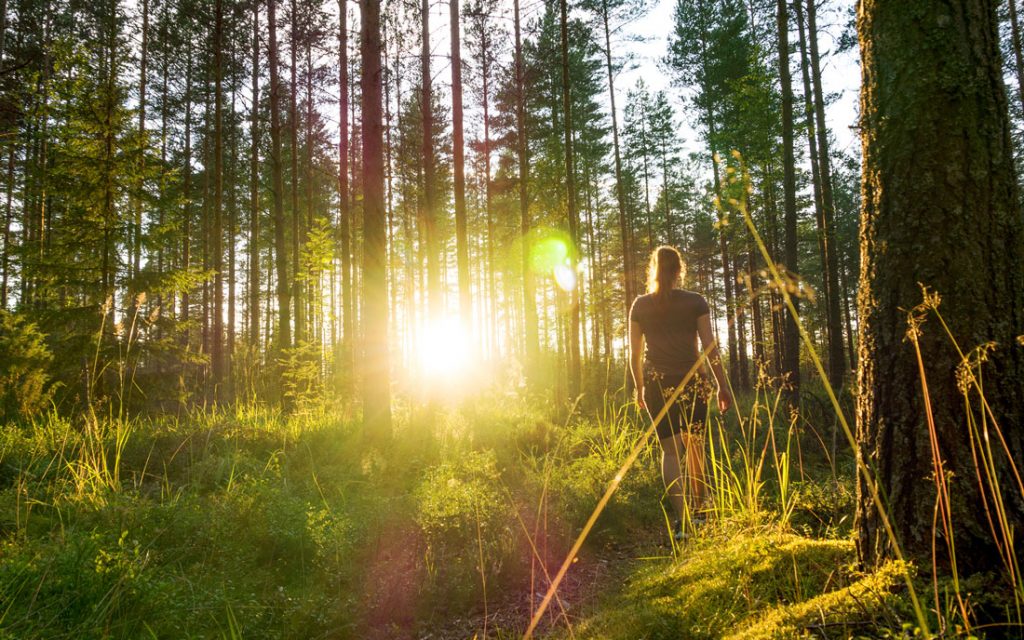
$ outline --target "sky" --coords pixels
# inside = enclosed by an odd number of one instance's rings
[[[822,55],[822,71],[823,89],[828,94],[835,94],[837,99],[826,108],[826,119],[840,149],[859,151],[859,142],[852,128],[856,121],[856,112],[859,95],[860,73],[856,52],[833,55],[842,25],[840,12],[847,10],[847,3],[825,2],[819,10],[818,22],[819,34],[819,45]],[[616,81],[617,94],[624,96],[627,89],[635,85],[638,79],[642,78],[651,91],[666,89],[676,105],[680,118],[684,144],[688,151],[699,151],[704,149],[698,134],[689,124],[683,114],[683,98],[681,89],[671,86],[671,77],[659,66],[658,61],[666,53],[676,0],[656,0],[654,7],[644,16],[630,25],[629,34],[642,37],[644,41],[624,43],[622,53],[632,51],[638,62],[634,69],[624,71]],[[797,58],[792,56],[794,92],[802,93],[802,82],[796,62]],[[798,41],[795,30],[790,37],[791,46]]]

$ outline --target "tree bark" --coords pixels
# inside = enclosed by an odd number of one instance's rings
[[[269,97],[271,116],[271,162],[274,228],[275,258],[277,275],[278,321],[277,356],[291,345],[291,335],[290,300],[287,271],[287,249],[285,237],[285,223],[283,197],[284,193],[281,156],[282,150],[281,140],[280,97],[281,90],[278,66],[276,0],[268,0],[268,21],[269,27],[268,56],[270,71],[270,93]]]
[[[616,199],[618,214],[620,241],[622,246],[623,262],[624,317],[628,318],[634,295],[633,284],[635,280],[633,261],[633,253],[627,228],[626,215],[625,195],[622,180],[622,165],[615,97],[613,68],[610,39],[609,16],[608,0],[602,0],[602,19],[605,41],[605,57],[612,124],[613,143],[615,162]],[[631,377],[627,375],[627,380],[631,381]]]
[[[188,46],[186,53],[185,121],[184,128],[183,190],[181,263],[180,268],[185,272],[189,271],[191,259],[191,240],[190,236],[191,228],[192,181],[191,162],[192,157],[191,142],[192,96],[192,46]],[[190,301],[190,293],[187,286],[181,291],[181,317],[184,327],[184,340],[186,348],[190,345],[191,330],[188,326]]]
[[[789,61],[788,29],[789,25],[786,0],[777,0],[778,53],[781,90],[784,179],[784,241],[785,267],[792,273],[796,273],[798,258],[795,170],[793,136],[793,102]],[[784,342],[783,369],[788,381],[790,403],[795,405],[799,396],[800,380],[799,360],[800,354],[800,340],[796,317],[786,308],[783,335]],[[795,309],[799,309],[797,296],[790,296]]]
[[[1014,55],[1014,68],[1018,86],[1018,98],[1021,103],[1022,111],[1024,111],[1024,54],[1022,50],[1020,28],[1017,11],[1017,0],[1008,0],[1009,15],[1011,27],[1012,48]]]
[[[360,0],[361,12],[361,52],[362,64],[361,79],[363,135],[362,156],[364,206],[364,282],[363,293],[364,361],[365,373],[363,403],[363,417],[368,430],[382,440],[390,439],[391,429],[389,359],[387,334],[388,320],[386,221],[384,185],[382,103],[382,79],[380,21],[380,0]]]
[[[250,347],[254,354],[259,347],[260,321],[259,297],[260,291],[260,261],[259,246],[260,224],[259,179],[259,3],[254,1],[252,9],[253,14],[252,53],[252,74],[251,78],[252,104],[250,130],[251,141],[250,156],[250,221],[249,254],[249,339]]]
[[[562,98],[566,173],[565,180],[567,213],[569,232],[572,244],[570,251],[571,261],[570,267],[575,271],[579,243],[579,223],[576,205],[576,194],[572,126],[572,109],[569,64],[567,0],[560,0],[561,57],[562,73]],[[580,287],[575,285],[570,293],[571,316],[568,329],[568,380],[569,394],[574,398],[581,392],[580,334]]]
[[[222,0],[217,0],[215,6],[214,45],[215,82],[214,91],[214,213],[212,243],[214,277],[212,338],[210,355],[214,400],[218,397],[220,386],[223,380],[223,308],[224,304],[223,223],[223,108],[222,86],[223,66],[223,11]]]
[[[453,152],[454,173],[453,177],[456,233],[458,280],[460,307],[460,313],[464,330],[468,331],[472,324],[472,305],[466,218],[463,129],[463,108],[459,0],[449,0],[450,13],[452,96]]]
[[[957,565],[961,576],[1004,566],[986,517],[1001,486],[1007,522],[1017,532],[1024,526],[1024,498],[1009,465],[1024,468],[1024,393],[1024,345],[1015,344],[1024,324],[1024,225],[1018,197],[994,3],[987,0],[960,0],[940,5],[922,0],[898,2],[863,0],[858,17],[862,70],[863,194],[861,216],[857,437],[864,461],[872,468],[898,541],[907,557],[930,566],[934,544],[942,563],[948,556],[948,541],[935,541],[936,487],[932,455],[938,455],[949,486]],[[932,312],[919,312],[920,371],[908,333],[908,311],[922,302],[922,285],[941,296],[941,318],[965,352],[990,342],[991,350],[984,365],[984,396],[992,411],[984,437],[971,438],[967,412],[977,412],[978,394],[969,387],[970,407],[958,386],[961,359]],[[862,476],[858,479],[857,549],[864,564],[875,564],[894,554]],[[976,469],[977,450],[991,447],[996,486]],[[935,429],[937,453],[931,447],[920,372],[925,375]],[[991,419],[1001,427],[1009,457]]]
[[[828,332],[829,338],[829,382],[837,390],[842,388],[845,375],[845,359],[842,324],[839,301],[838,260],[834,226],[835,212],[828,140],[828,132],[825,114],[816,23],[816,0],[807,0],[808,18],[808,36],[811,58],[811,77],[814,90],[814,100],[817,123],[816,133],[817,137],[819,172],[821,180],[822,222],[826,263],[825,279],[827,283],[825,288]]]
[[[297,7],[296,0],[291,0],[290,13],[290,73],[288,126],[289,130],[290,150],[290,192],[292,240],[292,292],[294,311],[294,333],[296,347],[305,340],[305,315],[303,285],[300,277],[301,269],[301,241],[300,237],[302,225],[298,202],[298,156],[299,152],[298,145],[297,74],[297,50],[299,37]]]
[[[346,0],[339,0],[340,25],[339,30],[339,203],[339,217],[338,232],[341,256],[342,282],[342,357],[341,366],[351,372],[354,365],[354,295],[352,281],[351,216],[349,190],[349,115],[348,24]]]
[[[527,151],[525,107],[525,90],[524,67],[521,38],[521,21],[519,0],[514,0],[515,65],[516,103],[516,142],[518,163],[518,182],[522,255],[523,296],[524,312],[525,359],[528,365],[536,362],[540,351],[537,307],[530,256],[532,243],[530,237],[531,222],[529,210],[528,189],[529,169]]]
[[[443,310],[443,294],[441,280],[441,260],[437,224],[437,217],[435,156],[433,146],[432,80],[431,76],[430,51],[429,0],[422,0],[421,9],[422,32],[421,71],[422,152],[423,172],[423,187],[424,197],[423,212],[426,237],[426,251],[428,314],[430,323],[435,323],[440,320]]]

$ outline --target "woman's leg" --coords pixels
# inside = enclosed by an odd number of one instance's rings
[[[681,475],[688,486],[689,492],[689,507],[694,510],[701,508],[704,502],[706,485],[704,470],[704,448],[702,434],[679,434],[685,451],[685,462],[681,471]]]
[[[663,479],[671,506],[676,517],[683,521],[686,508],[686,480],[683,473],[684,459],[688,459],[687,450],[684,444],[684,434],[677,434],[660,440],[662,451],[662,469]]]

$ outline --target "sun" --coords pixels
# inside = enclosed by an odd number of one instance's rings
[[[469,333],[457,318],[445,318],[426,326],[419,337],[416,360],[421,374],[427,378],[441,378],[449,380],[468,374],[472,364],[471,351],[471,341]]]

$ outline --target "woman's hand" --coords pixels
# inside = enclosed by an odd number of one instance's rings
[[[643,396],[643,387],[637,387],[635,393],[635,400],[638,406],[642,410],[646,410],[646,407]]]
[[[733,401],[732,395],[727,387],[721,386],[718,391],[717,398],[719,411],[723,414],[726,413],[731,406]]]

